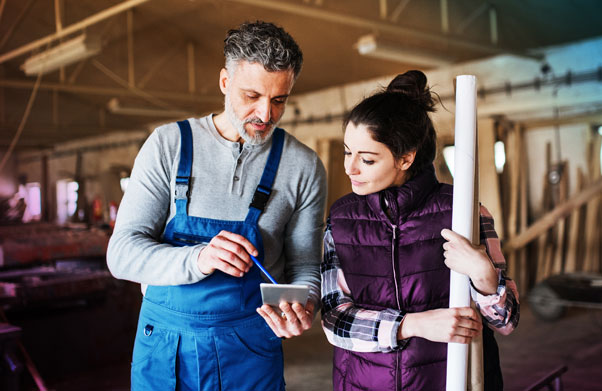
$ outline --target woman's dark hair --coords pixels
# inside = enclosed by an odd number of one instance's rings
[[[415,159],[408,171],[412,177],[431,165],[435,157],[436,151],[436,133],[428,113],[434,111],[435,102],[427,85],[427,78],[421,71],[412,70],[395,77],[385,89],[365,99],[353,108],[344,121],[344,129],[350,121],[356,126],[363,125],[367,127],[375,141],[385,144],[392,153],[394,158],[398,160],[406,153],[415,150],[416,154]]]

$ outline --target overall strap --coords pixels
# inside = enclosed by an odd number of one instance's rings
[[[271,193],[272,187],[280,161],[282,153],[285,133],[282,128],[276,128],[272,138],[272,144],[268,158],[259,184],[256,189],[251,202],[245,222],[252,223],[256,224],[268,201]]]
[[[177,122],[180,130],[181,140],[180,157],[175,186],[175,192],[176,214],[180,214],[187,215],[187,207],[189,195],[189,191],[192,163],[192,152],[193,148],[191,127],[187,120]]]

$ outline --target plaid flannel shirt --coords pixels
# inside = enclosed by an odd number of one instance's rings
[[[404,310],[386,309],[381,311],[364,309],[353,302],[336,251],[329,223],[324,236],[324,254],[321,266],[322,326],[330,343],[338,347],[359,352],[388,352],[405,347],[407,340],[397,341],[398,330],[405,314]],[[507,336],[517,326],[519,318],[519,305],[516,284],[504,274],[506,263],[501,251],[500,242],[494,229],[492,216],[485,207],[480,206],[480,240],[485,244],[487,253],[498,273],[499,282],[496,294],[490,295],[482,295],[471,285],[471,295],[487,326]]]

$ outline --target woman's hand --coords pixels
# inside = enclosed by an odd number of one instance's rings
[[[412,337],[420,337],[431,341],[448,343],[453,342],[466,344],[483,329],[481,319],[477,311],[470,307],[459,307],[457,308],[444,308],[415,313],[409,313],[405,315],[398,332],[398,339],[400,340]]]
[[[498,274],[488,256],[484,245],[476,246],[472,245],[466,238],[448,229],[443,229],[440,234],[448,241],[443,244],[445,263],[450,269],[462,274],[469,276],[474,286],[481,294],[487,295],[496,294],[498,285]]]

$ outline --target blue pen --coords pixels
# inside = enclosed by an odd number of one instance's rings
[[[254,263],[258,266],[260,270],[264,273],[273,284],[278,284],[276,281],[263,266],[253,255],[249,254]]]

